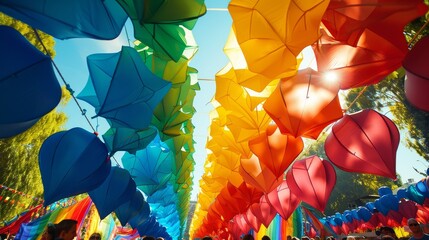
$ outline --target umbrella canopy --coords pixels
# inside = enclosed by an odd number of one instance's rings
[[[296,58],[302,49],[317,40],[319,36],[319,30],[321,19],[330,1],[326,0],[294,1],[270,0],[232,0],[228,7],[230,13],[232,17],[236,35],[239,44],[247,61],[248,67],[252,72],[259,73],[272,79],[281,77],[292,76],[296,70]]]
[[[65,0],[36,0],[29,2],[25,0],[2,0],[0,3],[0,11],[12,17],[20,20],[35,28],[39,29],[58,39],[79,38],[89,38],[107,40],[115,39],[120,34],[128,16],[118,3],[114,0],[96,0],[92,1],[80,0],[69,1]]]
[[[403,32],[404,26],[412,20],[426,13],[427,7],[422,0],[411,0],[407,1],[397,0],[353,0],[349,1],[335,0],[331,0],[323,16],[322,21],[332,35],[338,40],[352,46],[357,46],[364,32],[372,32],[384,37],[387,41],[392,41],[394,46],[401,47],[406,51],[406,44]],[[380,41],[377,46],[381,47]]]
[[[95,134],[90,133],[83,129],[79,128],[73,128],[69,130],[56,133],[52,135],[44,141],[39,152],[39,168],[41,173],[44,192],[45,206],[63,198],[73,196],[90,191],[100,186],[109,174],[111,166],[111,164],[108,158],[106,146],[99,140]]]
[[[402,0],[356,0],[350,1],[332,0],[329,5],[323,17],[322,21],[335,40],[342,43],[328,43],[315,51],[319,71],[331,71],[338,75],[341,80],[341,88],[346,89],[368,85],[377,83],[393,71],[400,67],[402,61],[405,55],[408,51],[408,45],[403,33],[404,26],[419,16],[424,15],[427,11],[427,6],[420,0],[400,1]]]
[[[429,90],[429,70],[424,63],[426,62],[422,59],[429,53],[429,37],[427,36],[418,41],[411,50],[406,56],[403,62],[403,66],[406,70],[407,77],[405,83],[404,90],[405,88],[405,95],[408,101],[414,106],[429,113],[429,96],[427,93]]]
[[[287,173],[285,178],[290,189],[298,198],[319,210],[323,212],[324,210],[330,195],[336,183],[336,174],[332,165],[327,160],[323,160],[316,156],[312,156],[295,162]]]
[[[145,201],[142,192],[136,189],[135,193],[129,201],[124,203],[114,210],[114,211],[122,226],[125,226],[128,222],[131,219],[139,215],[143,210],[144,206],[143,206]],[[147,216],[149,216],[149,212],[147,212]]]
[[[180,22],[185,20],[189,20],[193,19],[198,18],[205,14],[207,10],[203,0],[172,0],[146,0],[144,2],[143,13],[140,21],[146,23],[165,23]]]
[[[259,202],[260,203],[255,203],[251,205],[248,211],[252,211],[253,215],[266,227],[268,228],[268,227],[275,216],[276,216],[277,212],[275,208],[267,201],[266,196],[262,196]]]
[[[277,176],[268,168],[253,154],[251,158],[247,159],[242,158],[240,161],[240,169],[239,167],[240,174],[245,182],[251,185],[261,191],[267,193],[271,191],[281,184],[283,179],[283,175]]]
[[[118,151],[126,151],[132,154],[134,154],[136,151],[144,148],[154,139],[158,132],[156,128],[150,126],[146,129],[138,131],[134,129],[126,128],[111,128],[102,136],[111,156]]]
[[[283,175],[286,170],[289,166],[301,152],[304,146],[302,139],[300,137],[296,138],[290,135],[285,135],[281,134],[279,129],[276,125],[272,124],[267,127],[266,132],[255,138],[249,141],[249,146],[252,152],[257,155],[261,163],[263,163],[275,176],[279,177]]]
[[[343,114],[340,104],[338,95],[339,87],[338,83],[327,81],[326,76],[309,68],[298,71],[297,75],[293,77],[281,80],[277,88],[273,93],[266,101],[263,106],[266,111],[276,123],[283,134],[290,134],[296,137],[301,136],[316,139],[326,126],[341,118]]]
[[[88,66],[90,74],[90,78],[85,87],[80,94],[83,97],[77,97],[86,101],[86,96],[96,96],[99,105],[94,105],[97,115],[105,118],[111,121],[113,127],[124,127],[139,130],[145,129],[149,126],[154,108],[162,99],[171,87],[170,83],[154,75],[146,66],[136,51],[130,47],[122,47],[122,51],[118,53],[108,54],[95,54],[88,56]],[[91,100],[86,102],[94,104]]]
[[[32,126],[43,116],[51,111],[59,103],[61,96],[61,89],[54,73],[50,57],[44,54],[38,50],[25,39],[19,32],[12,28],[7,26],[0,26],[0,38],[3,42],[0,46],[1,55],[0,62],[2,69],[0,73],[0,108],[3,112],[0,116],[0,138],[10,137],[20,133],[26,130]]]
[[[172,152],[164,142],[161,142],[158,135],[145,149],[139,150],[133,155],[126,152],[122,158],[123,167],[128,170],[135,181],[139,189],[143,191],[147,195],[151,195],[159,189],[161,189],[165,187],[167,183],[173,175],[174,164],[174,156]]]
[[[283,180],[283,181],[277,188],[266,195],[267,200],[270,204],[277,212],[282,218],[286,220],[290,217],[297,207],[299,205],[300,201],[296,195],[290,190],[286,181],[287,180]]]
[[[108,215],[124,203],[130,201],[133,197],[136,190],[136,185],[134,181],[127,170],[117,167],[112,167],[110,172],[108,176],[100,186],[93,190],[88,192],[89,195],[93,201],[97,209],[101,219],[105,218]]]
[[[398,148],[400,139],[400,134],[398,129],[394,123],[387,117],[371,109],[367,109],[350,115],[345,115],[341,120],[334,124],[331,132],[326,139],[324,147],[327,156],[335,165],[344,171],[373,174],[396,179],[396,152]]]

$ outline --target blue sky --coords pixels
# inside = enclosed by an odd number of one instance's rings
[[[231,27],[232,21],[227,11],[223,11],[227,6],[229,1],[223,0],[206,0],[206,4],[209,9],[206,15],[200,18],[192,32],[199,46],[199,50],[189,65],[199,70],[199,79],[214,79],[215,73],[223,68],[228,62],[227,58],[222,51]],[[88,72],[86,62],[86,57],[91,54],[98,53],[106,53],[119,52],[122,45],[128,45],[124,28],[122,33],[117,39],[110,41],[105,41],[85,39],[61,40],[56,40],[56,56],[54,60],[58,66],[65,79],[70,84],[76,95],[83,89],[88,77]],[[196,200],[199,189],[198,185],[198,181],[203,173],[203,166],[206,156],[205,146],[209,124],[209,113],[212,108],[210,102],[214,94],[215,89],[215,85],[214,81],[208,80],[200,80],[201,91],[197,92],[194,103],[197,111],[193,118],[193,122],[195,126],[194,138],[196,151],[194,157],[196,163],[194,175],[194,184],[191,199]],[[425,171],[427,164],[423,160],[417,161],[420,157],[415,153],[408,150],[401,144],[397,156],[397,171],[402,177],[404,181],[410,178],[417,180],[421,178],[412,168],[413,166],[422,171]],[[81,114],[74,101],[71,101],[64,109],[67,113],[69,118],[66,128],[80,127],[91,131],[89,125]],[[91,120],[93,126],[98,126],[98,131],[101,135],[109,128],[103,119],[99,118]],[[95,115],[92,107],[84,102],[78,101],[87,111],[87,116],[91,117]],[[127,23],[126,29],[131,39],[132,37],[132,29],[131,24]],[[120,158],[116,159],[120,162]]]

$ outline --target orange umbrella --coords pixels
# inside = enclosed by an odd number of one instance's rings
[[[331,123],[341,118],[343,115],[338,96],[339,87],[338,83],[325,80],[324,76],[318,72],[308,68],[299,71],[297,75],[291,78],[286,79],[282,79],[277,88],[273,93],[266,101],[263,106],[266,111],[276,123],[283,134],[290,134],[295,137],[299,136],[317,139],[322,130]]]
[[[400,139],[400,134],[395,124],[387,117],[371,109],[367,109],[350,115],[346,115],[332,127],[332,131],[327,138],[324,146],[326,155],[335,165],[344,171],[373,174],[396,179],[396,153]]]
[[[284,174],[286,170],[295,158],[300,154],[303,149],[304,145],[302,140],[300,137],[296,138],[290,135],[282,135],[280,131],[276,125],[273,124],[268,126],[265,133],[262,134],[258,137],[249,141],[249,146],[252,152],[257,155],[259,159],[275,176],[279,177]]]
[[[287,1],[281,0],[232,0],[228,8],[232,17],[237,39],[245,57],[249,68],[253,72],[258,73],[274,79],[283,77],[292,76],[296,71],[296,58],[302,49],[316,41],[320,34],[319,29],[320,22],[329,2],[328,0],[311,0],[303,1],[291,0]]]
[[[242,158],[240,167],[239,172],[245,182],[263,192],[267,193],[271,191],[277,187],[283,179],[282,173],[281,176],[277,176],[268,168],[262,163],[260,161],[254,154],[251,158],[247,159]]]
[[[319,210],[323,212],[324,210],[330,195],[336,183],[336,173],[333,166],[327,161],[323,160],[316,156],[313,156],[297,161],[293,164],[291,169],[286,173],[286,180],[291,192],[295,194],[298,198]]]
[[[417,42],[413,48],[404,59],[403,66],[406,70],[407,78],[405,82],[405,94],[407,99],[410,103],[416,107],[425,111],[429,112],[429,94],[427,94],[429,91],[429,71],[427,65],[426,57],[429,53],[429,37],[427,36]]]

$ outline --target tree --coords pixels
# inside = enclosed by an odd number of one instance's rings
[[[9,188],[4,187],[0,188],[0,195],[3,199],[0,202],[0,220],[7,220],[21,212],[29,206],[39,204],[32,197],[41,197],[43,190],[38,164],[38,152],[43,142],[52,134],[61,130],[67,120],[66,114],[55,109],[41,118],[36,124],[26,131],[16,136],[4,139],[0,139],[0,163],[1,169],[0,180],[0,184]],[[19,31],[34,45],[44,53],[43,47],[32,28],[25,24],[0,13],[0,24],[13,27]],[[39,35],[50,55],[54,57],[54,41],[52,37],[39,31]],[[61,103],[65,105],[71,97],[70,93],[63,87]]]
[[[342,171],[342,170],[334,166],[337,176],[337,182],[330,196],[325,212],[326,215],[332,215],[336,212],[342,212],[353,207],[365,205],[361,198],[370,195],[378,195],[378,189],[382,186],[387,186],[394,189],[401,185],[402,185],[401,179],[394,181],[391,179],[379,176],[367,174],[355,173]],[[325,134],[320,136],[318,140],[310,143],[308,148],[300,156],[307,156],[316,155],[323,159],[328,159],[324,151],[324,147],[323,146],[327,135]]]

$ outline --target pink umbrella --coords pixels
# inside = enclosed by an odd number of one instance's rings
[[[293,164],[291,169],[286,173],[286,181],[291,191],[303,201],[323,212],[325,208],[330,195],[336,183],[336,173],[332,165],[327,160],[323,160],[316,156],[313,156],[297,161]]]
[[[289,188],[287,183],[284,179],[283,182],[277,188],[266,195],[267,200],[271,205],[283,219],[287,220],[291,215],[293,212],[297,207],[300,201],[297,197],[297,196],[293,194]]]
[[[332,131],[326,139],[324,148],[327,156],[336,166],[345,171],[351,172],[366,173],[388,177],[394,179],[396,178],[396,151],[398,147],[400,138],[399,131],[393,122],[385,116],[371,109],[367,109],[350,115],[345,116],[333,126]]]

